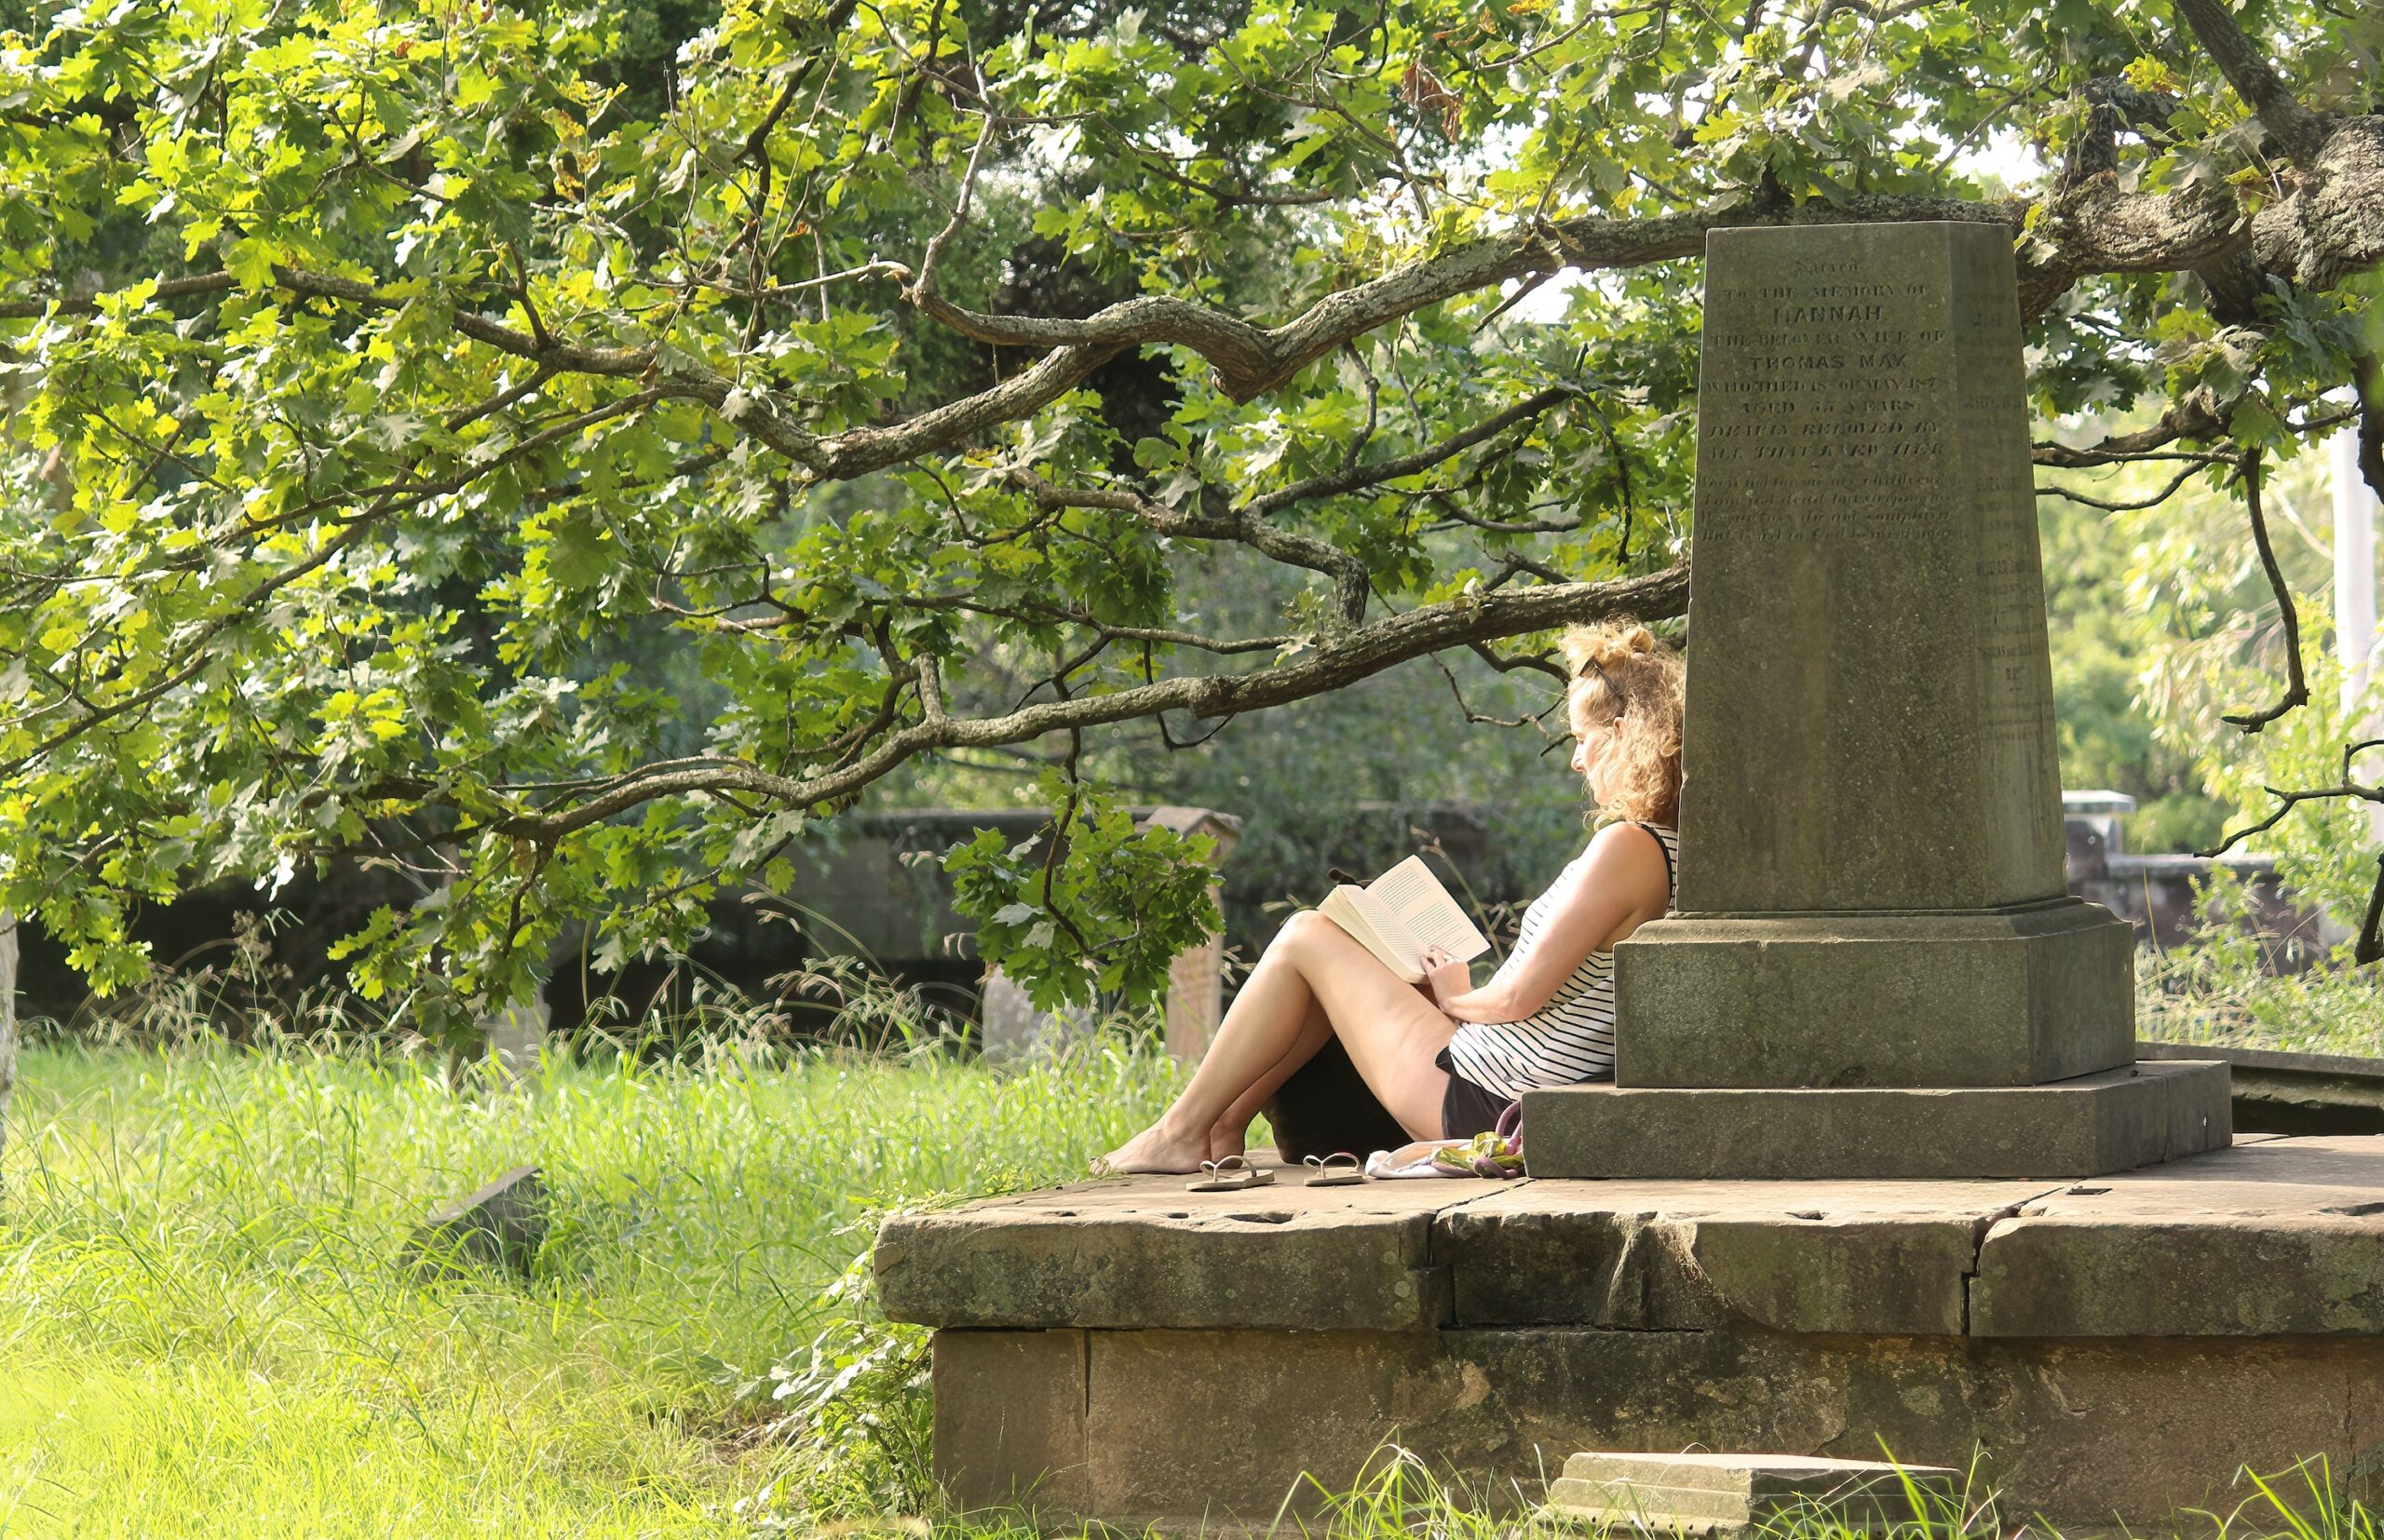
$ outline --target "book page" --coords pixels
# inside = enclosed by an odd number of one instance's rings
[[[1319,907],[1319,912],[1340,926],[1403,981],[1414,982],[1422,976],[1415,962],[1422,951],[1399,919],[1379,902],[1369,898],[1364,888],[1345,885],[1334,888]]]
[[[1420,857],[1411,857],[1394,866],[1367,888],[1367,896],[1398,920],[1417,944],[1414,956],[1429,946],[1438,945],[1458,961],[1469,960],[1488,950],[1489,943],[1452,898]]]
[[[1411,982],[1421,978],[1420,958],[1427,944],[1415,935],[1397,910],[1367,889],[1356,889],[1353,895],[1394,964],[1393,971]]]

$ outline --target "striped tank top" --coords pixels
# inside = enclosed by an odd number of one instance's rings
[[[1511,1099],[1527,1089],[1612,1077],[1615,1062],[1613,953],[1593,950],[1539,1010],[1522,1020],[1495,1023],[1460,1023],[1448,1047],[1449,1060],[1461,1076],[1493,1094]],[[1493,985],[1520,969],[1537,943],[1558,899],[1570,893],[1589,858],[1586,848],[1525,912],[1516,947],[1491,980]],[[1662,844],[1668,882],[1667,906],[1676,886],[1677,831],[1651,824],[1639,824]]]

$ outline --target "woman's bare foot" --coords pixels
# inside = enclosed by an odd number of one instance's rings
[[[1207,1141],[1207,1159],[1213,1162],[1247,1154],[1248,1125],[1237,1129],[1232,1128],[1226,1123],[1219,1123],[1210,1129]]]
[[[1155,1124],[1091,1164],[1096,1175],[1116,1175],[1146,1173],[1190,1174],[1199,1170],[1203,1160],[1211,1158],[1205,1136],[1198,1141],[1186,1141],[1169,1135],[1160,1124]]]

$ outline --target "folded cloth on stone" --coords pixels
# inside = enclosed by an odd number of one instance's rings
[[[1403,1180],[1443,1177],[1508,1179],[1523,1174],[1523,1155],[1514,1142],[1496,1132],[1485,1132],[1469,1140],[1419,1141],[1390,1150],[1375,1150],[1365,1162],[1366,1175],[1376,1180]]]

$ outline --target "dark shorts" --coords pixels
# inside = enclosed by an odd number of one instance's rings
[[[1262,1112],[1272,1127],[1280,1153],[1289,1162],[1344,1151],[1362,1157],[1373,1151],[1393,1149],[1410,1141],[1411,1136],[1377,1100],[1358,1073],[1336,1035],[1288,1080]],[[1467,1138],[1494,1128],[1508,1102],[1456,1074],[1444,1049],[1434,1062],[1451,1075],[1443,1104],[1443,1137]]]
[[[1449,1051],[1445,1047],[1436,1057],[1435,1065],[1448,1074],[1449,1080],[1443,1102],[1443,1138],[1466,1138],[1495,1129],[1510,1101],[1466,1079],[1455,1067]]]

